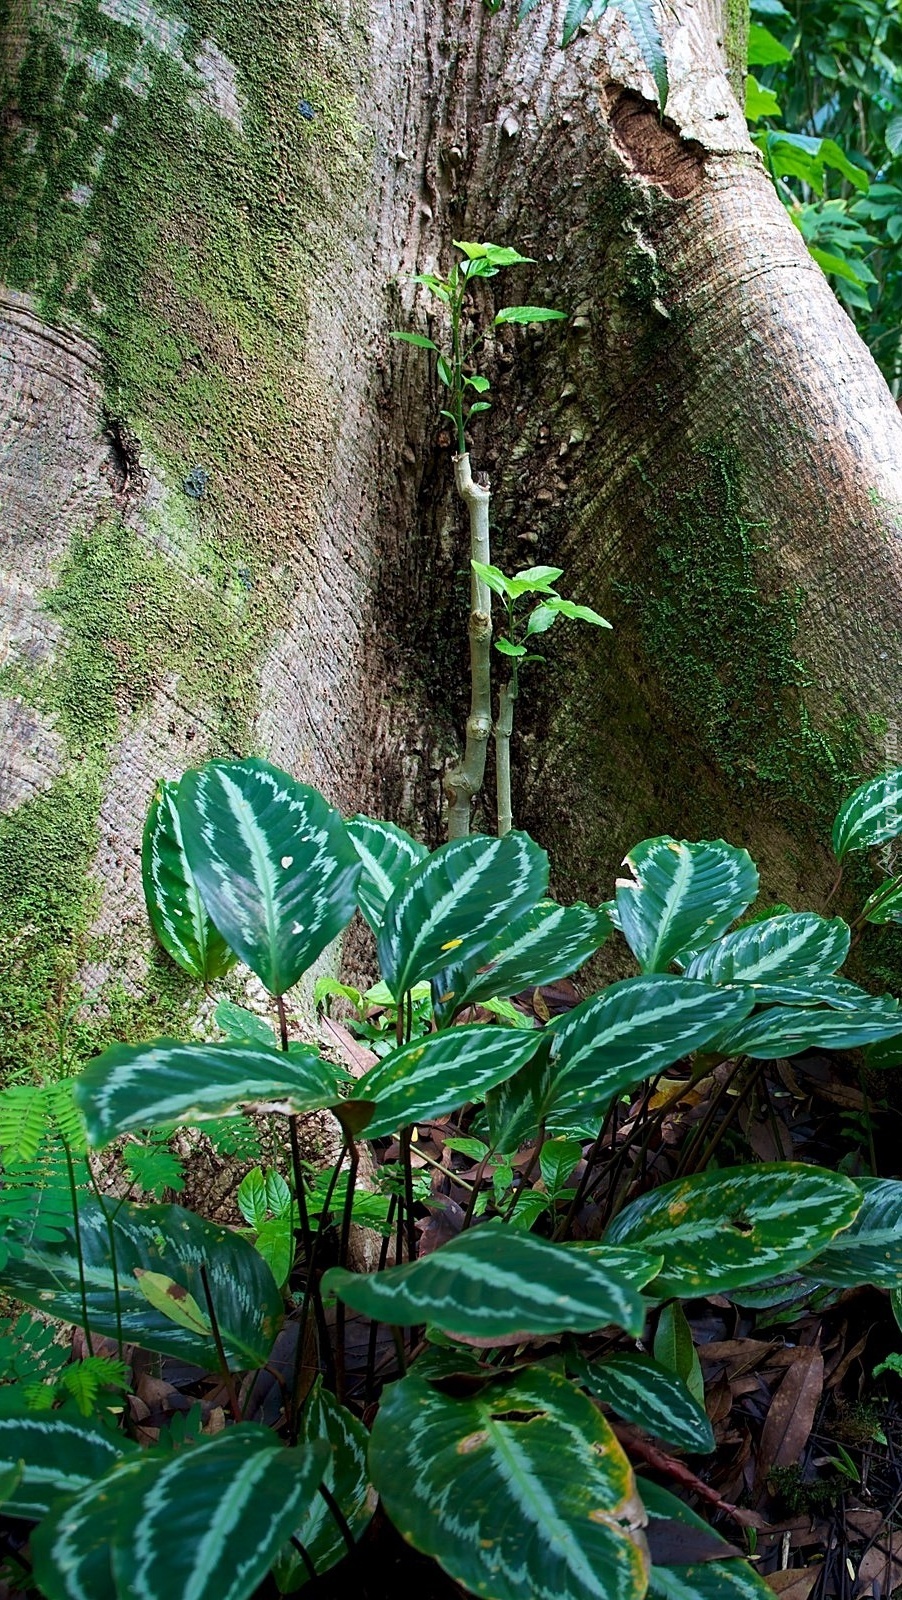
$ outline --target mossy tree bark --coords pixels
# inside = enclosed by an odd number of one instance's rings
[[[6,1059],[37,1059],[68,1010],[76,972],[103,991],[102,1030],[135,1031],[192,1002],[145,946],[138,871],[140,824],[153,783],[212,752],[260,748],[346,806],[382,810],[440,837],[441,779],[466,715],[466,534],[453,488],[453,440],[438,431],[428,363],[386,333],[413,323],[411,273],[447,263],[453,237],[515,243],[537,262],[504,296],[568,310],[567,329],[500,330],[486,357],[496,409],[473,429],[472,464],[492,473],[496,560],[564,565],[570,592],[614,621],[614,634],[553,633],[548,674],[522,686],[514,814],[551,848],[561,891],[606,895],[619,856],[645,833],[725,834],[758,854],[772,898],[815,904],[828,875],[823,826],[842,778],[895,756],[902,574],[898,542],[902,424],[883,382],[770,188],[729,87],[727,45],[742,33],[736,0],[677,0],[666,18],[673,93],[662,123],[629,32],[616,13],[561,53],[559,2],[539,9],[523,28],[469,0],[416,0],[404,7],[346,0],[2,0],[4,175],[0,245],[6,384],[0,446],[0,529],[7,552],[0,693],[7,729],[0,853],[5,938],[0,1009]]]

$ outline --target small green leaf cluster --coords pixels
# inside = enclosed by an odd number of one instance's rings
[[[496,566],[473,560],[470,565],[487,587],[504,601],[506,613],[506,632],[494,641],[496,651],[522,664],[544,658],[528,654],[528,647],[522,640],[548,631],[560,617],[581,621],[609,629],[612,625],[592,609],[560,597],[553,586],[563,574],[563,569],[546,566],[535,566],[521,570],[509,578]],[[531,596],[539,596],[539,602],[521,622],[517,604]]]
[[[534,265],[534,258],[525,257],[513,247],[454,241],[455,247],[463,257],[463,261],[455,262],[446,278],[427,273],[416,275],[413,281],[424,286],[446,310],[449,326],[449,343],[446,350],[426,335],[395,330],[391,336],[395,339],[435,353],[437,377],[448,392],[447,405],[440,411],[454,426],[458,451],[462,456],[467,450],[465,428],[470,418],[491,409],[489,379],[471,368],[474,356],[487,337],[487,328],[474,333],[467,329],[470,291],[474,281],[493,278],[503,269],[518,265]],[[503,308],[494,317],[492,326],[525,325],[566,319],[565,313],[542,306],[515,305]]]
[[[73,1185],[69,1218],[42,1232],[31,1208],[7,1225],[12,1244],[0,1281],[10,1296],[85,1330],[220,1373],[232,1422],[214,1437],[186,1429],[176,1448],[137,1449],[127,1434],[79,1413],[99,1403],[98,1385],[122,1381],[115,1361],[83,1363],[35,1414],[16,1390],[0,1391],[0,1484],[9,1514],[39,1523],[30,1541],[36,1582],[48,1599],[190,1592],[199,1600],[247,1600],[269,1571],[286,1594],[334,1564],[365,1530],[378,1497],[402,1535],[471,1591],[517,1600],[526,1592],[620,1600],[680,1592],[710,1600],[769,1592],[729,1545],[715,1559],[651,1562],[643,1530],[649,1517],[696,1525],[685,1505],[636,1474],[608,1411],[677,1451],[711,1451],[698,1362],[680,1300],[715,1293],[751,1304],[864,1284],[902,1293],[902,1184],[785,1161],[721,1167],[709,1162],[654,1189],[626,1182],[611,1202],[600,1239],[572,1240],[568,1223],[606,1161],[602,1129],[619,1102],[655,1078],[666,1111],[712,1064],[899,1041],[902,1008],[840,976],[852,933],[843,918],[769,908],[752,919],[759,874],[746,851],[724,842],[649,838],[634,848],[606,906],[558,905],[547,897],[548,857],[525,833],[459,838],[432,853],[398,827],[359,815],[345,823],[320,794],[263,761],[213,761],[174,784],[148,824],[145,886],[160,936],[183,966],[204,981],[234,958],[251,968],[270,993],[279,1029],[231,1002],[217,1010],[225,1041],[163,1039],[106,1050],[73,1083],[91,1149],[130,1134],[263,1112],[285,1120],[293,1183],[271,1168],[248,1172],[237,1194],[246,1229],[218,1227],[177,1205],[116,1203]],[[392,1047],[354,1078],[289,1036],[284,996],[358,910],[371,928],[396,1029]],[[500,1002],[577,970],[617,930],[638,969],[539,1028],[473,1020],[484,1001]],[[420,1252],[417,1223],[443,1203],[412,1165],[417,1127],[452,1117],[447,1158],[474,1162],[468,1208],[437,1247]],[[839,812],[834,837],[837,856],[894,837],[902,773],[864,784]],[[352,1271],[348,1251],[362,1138],[395,1176],[379,1197],[383,1252],[376,1271]],[[297,1117],[329,1108],[345,1137],[340,1162],[311,1186],[298,1153]],[[275,1430],[251,1419],[256,1373],[281,1367]],[[399,1364],[383,1372],[372,1434],[362,1420],[377,1392],[378,1324],[394,1329]],[[354,1374],[346,1312],[371,1320],[370,1357]],[[431,1031],[414,1033],[411,998],[428,985]],[[298,1358],[283,1367],[289,1317]]]

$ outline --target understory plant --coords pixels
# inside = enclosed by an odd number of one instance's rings
[[[902,1184],[787,1161],[718,1167],[710,1140],[674,1179],[655,1188],[642,1158],[656,1122],[718,1066],[734,1092],[768,1061],[810,1049],[889,1048],[902,1037],[902,1009],[839,975],[852,934],[842,917],[757,909],[758,873],[747,852],[723,842],[649,838],[634,848],[606,906],[559,905],[547,897],[548,857],[522,832],[454,840],[432,853],[396,826],[359,815],[345,822],[321,795],[261,760],[215,761],[160,789],[145,831],[145,886],[156,935],[181,967],[209,989],[234,960],[251,969],[270,995],[271,1021],[231,1002],[218,1010],[223,1037],[115,1045],[29,1108],[2,1096],[4,1293],[44,1317],[81,1328],[86,1360],[72,1369],[51,1358],[30,1324],[31,1369],[0,1389],[0,1488],[7,1515],[34,1525],[9,1558],[14,1574],[50,1599],[247,1600],[264,1581],[289,1594],[341,1561],[365,1535],[377,1502],[404,1537],[472,1593],[498,1600],[547,1595],[573,1600],[765,1599],[769,1591],[751,1566],[670,1491],[640,1474],[649,1459],[696,1483],[687,1461],[713,1449],[682,1302],[709,1294],[751,1306],[869,1283],[897,1295],[902,1286]],[[237,1192],[243,1227],[219,1226],[174,1203],[134,1204],[103,1192],[95,1153],[174,1124],[201,1130],[251,1112],[282,1128],[282,1170],[253,1168]],[[292,1035],[285,996],[359,910],[372,930],[396,1026],[392,1046],[355,1076]],[[615,937],[639,969],[541,1025],[503,1026],[483,1007],[564,978]],[[836,819],[836,854],[873,847],[901,831],[902,772],[859,789]],[[160,1388],[188,1363],[208,1400],[153,1430],[127,1391],[148,1360]],[[303,1160],[305,1117],[334,1115],[343,1141],[338,1162],[313,1180]],[[24,1175],[12,1153],[52,1126],[54,1163]],[[625,1102],[644,1108],[632,1143],[613,1138]],[[351,1248],[362,1220],[378,1241],[365,1272]],[[413,997],[429,985],[429,1032],[415,1031]],[[442,1159],[421,1157],[430,1129],[442,1131]],[[587,1204],[603,1226],[587,1237]],[[377,1173],[359,1196],[362,1166]]]
[[[394,338],[434,353],[437,375],[448,396],[441,413],[455,429],[455,486],[468,511],[470,536],[470,609],[468,625],[470,664],[470,704],[463,757],[445,774],[448,839],[466,837],[470,830],[471,804],[484,782],[488,739],[494,735],[496,752],[498,833],[505,834],[512,826],[510,755],[519,666],[542,657],[530,656],[514,634],[515,606],[524,596],[538,594],[546,599],[530,619],[532,633],[546,630],[561,615],[607,627],[611,626],[590,608],[562,599],[551,584],[562,576],[562,569],[534,566],[507,577],[491,563],[490,526],[490,487],[473,475],[465,430],[472,416],[491,410],[489,379],[475,369],[474,359],[488,336],[489,326],[474,326],[473,285],[495,277],[504,268],[535,263],[514,248],[487,243],[454,242],[463,259],[454,263],[446,278],[424,273],[415,277],[443,307],[447,324],[445,349],[427,335],[396,330]],[[491,667],[492,627],[492,592],[505,601],[507,629],[495,642],[495,649],[508,658],[511,676],[500,688],[497,718],[493,721]],[[537,324],[565,320],[564,312],[540,306],[514,305],[499,310],[489,327]]]

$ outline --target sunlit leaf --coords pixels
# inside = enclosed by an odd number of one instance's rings
[[[235,963],[236,957],[208,915],[185,853],[181,825],[176,804],[179,784],[166,782],[159,785],[151,804],[143,832],[142,851],[142,877],[147,910],[155,934],[161,945],[181,968],[204,984],[223,976]]]
[[[604,943],[612,927],[604,909],[593,909],[580,903],[564,907],[543,900],[501,932],[476,966],[451,964],[432,979],[432,998],[436,1021],[440,1027],[466,1006],[494,998],[505,998],[527,988],[551,983],[576,971]]]
[[[722,937],[699,952],[688,964],[685,976],[719,984],[737,981],[758,983],[795,977],[831,976],[842,964],[849,950],[850,930],[842,918],[825,919],[813,913],[793,913],[755,922]]]
[[[850,850],[869,848],[896,838],[902,831],[902,767],[879,776],[861,785],[841,806],[833,825],[832,836],[833,851],[840,862]]]
[[[663,972],[683,952],[718,939],[752,902],[758,891],[758,873],[748,853],[719,840],[692,843],[663,836],[643,841],[624,858],[632,877],[617,880],[616,901],[623,932],[644,973]]]
[[[388,902],[410,868],[426,858],[429,852],[427,847],[393,824],[357,814],[345,825],[362,862],[362,871],[357,887],[357,904],[373,932],[378,932]]]

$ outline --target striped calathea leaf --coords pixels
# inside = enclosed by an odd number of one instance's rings
[[[272,996],[282,996],[344,928],[356,909],[356,887],[362,871],[359,855],[339,815],[319,793],[262,760],[214,761],[183,776],[178,787],[177,805],[187,859],[210,917],[235,953],[256,973]]]
[[[597,1256],[579,1255],[567,1247],[490,1222],[462,1234],[446,1245],[415,1262],[367,1276],[333,1268],[323,1279],[324,1291],[336,1293],[349,1307],[367,1317],[399,1326],[429,1322],[448,1335],[479,1344],[518,1343],[530,1336],[594,1330],[613,1323],[638,1337],[643,1327],[646,1308],[634,1282]]]
[[[886,880],[869,897],[862,909],[862,920],[878,925],[902,921],[902,878],[896,876]]]
[[[331,1452],[323,1474],[323,1481],[341,1507],[349,1531],[354,1539],[360,1538],[372,1518],[377,1502],[376,1493],[369,1481],[367,1458],[369,1436],[366,1427],[322,1387],[322,1381],[319,1377],[304,1403],[299,1444],[325,1441]],[[316,1495],[308,1503],[292,1535],[302,1545],[318,1574],[324,1573],[348,1554],[344,1535],[322,1495]],[[275,1581],[281,1594],[293,1593],[309,1580],[308,1569],[295,1544],[287,1544],[280,1552],[273,1566]]]
[[[624,863],[632,876],[616,880],[616,900],[621,928],[644,973],[664,972],[681,954],[719,938],[754,899],[758,891],[758,872],[748,853],[719,840],[692,843],[663,836],[644,841],[628,853]]]
[[[203,1310],[208,1310],[201,1268],[205,1266],[210,1294],[227,1357],[240,1370],[255,1368],[266,1363],[283,1317],[282,1300],[268,1266],[250,1243],[229,1229],[207,1221],[178,1206],[100,1202],[92,1196],[79,1201],[78,1236],[71,1224],[55,1241],[24,1245],[3,1270],[3,1288],[17,1299],[63,1321],[83,1327],[82,1269],[92,1333],[117,1338],[117,1289],[123,1338],[137,1346],[208,1368],[219,1366],[214,1339],[176,1324],[142,1295],[134,1275],[136,1269],[162,1274],[184,1289]],[[113,1262],[108,1231],[111,1227],[116,1250]]]
[[[374,933],[378,933],[388,902],[409,870],[429,856],[428,848],[396,825],[357,814],[347,822],[346,827],[361,860],[362,870],[357,887],[357,905]]]
[[[143,1454],[120,1463],[77,1497],[56,1507],[33,1536],[32,1548],[38,1583],[49,1600],[105,1600],[127,1595],[142,1600],[171,1600],[174,1595],[191,1596],[193,1600],[248,1600],[263,1579],[279,1549],[316,1495],[330,1456],[326,1441],[285,1450],[267,1429],[243,1423],[168,1456]]]
[[[482,1097],[489,1090],[512,1075],[534,1055],[538,1042],[534,1033],[475,1024],[421,1038],[384,1056],[359,1079],[348,1102],[375,1102],[375,1110],[366,1128],[366,1138],[380,1138],[419,1120],[441,1115]]]
[[[746,1055],[756,1059],[769,1060],[792,1056],[810,1048],[849,1049],[902,1035],[902,1009],[888,997],[874,1000],[865,995],[856,1009],[781,1005],[760,1009],[717,1036],[713,1047],[724,1056]]]
[[[719,984],[738,982],[765,983],[791,978],[828,977],[837,971],[847,956],[851,937],[849,927],[842,918],[825,919],[813,913],[791,913],[753,923],[726,935],[699,952],[686,967],[685,976]]]
[[[773,1590],[763,1581],[735,1547],[730,1545],[701,1518],[674,1495],[643,1477],[638,1480],[637,1486],[649,1518],[647,1533],[653,1557],[648,1594],[656,1600],[773,1600]],[[682,1529],[686,1538],[679,1537]]]
[[[833,851],[838,861],[842,861],[849,851],[876,846],[887,842],[902,834],[902,767],[877,777],[861,785],[841,806],[833,825],[832,836]]]
[[[191,1044],[164,1038],[140,1045],[115,1045],[101,1055],[74,1082],[75,1101],[84,1118],[90,1144],[98,1149],[126,1132],[177,1123],[200,1124],[248,1109],[294,1115],[331,1105],[338,1099],[334,1069],[327,1067],[312,1048],[294,1045],[288,1053],[255,1041]]]
[[[754,994],[756,1005],[824,1006],[843,1012],[866,1010],[869,1014],[889,1016],[899,1009],[899,1001],[888,995],[876,997],[848,979],[832,977],[789,978],[768,983],[754,982],[749,986]]]
[[[395,1000],[443,969],[453,960],[478,963],[505,927],[536,904],[547,890],[548,856],[525,833],[514,831],[501,838],[475,836],[451,841],[410,869],[389,900],[377,938],[378,955],[383,977]]]
[[[34,1520],[43,1517],[53,1502],[63,1496],[79,1493],[123,1457],[138,1448],[124,1435],[115,1434],[86,1418],[68,1413],[27,1411],[20,1395],[13,1387],[0,1390],[0,1473],[5,1473],[20,1462],[23,1470],[3,1505],[4,1514]]]
[[[567,1358],[568,1368],[595,1398],[608,1405],[621,1417],[671,1446],[693,1452],[711,1452],[714,1448],[713,1431],[703,1406],[695,1399],[679,1376],[648,1356],[632,1352],[617,1352],[600,1360],[591,1362],[579,1354]]]
[[[841,1288],[850,1288],[867,1284],[892,1291],[902,1289],[902,1181],[864,1177],[855,1180],[863,1195],[862,1205],[851,1225],[833,1237],[822,1252],[805,1265],[805,1278]]]
[[[163,782],[158,787],[151,804],[144,828],[142,846],[142,880],[149,919],[159,942],[177,964],[193,977],[206,984],[225,975],[238,959],[208,915],[185,853],[177,804],[178,783]]]
[[[710,1042],[729,1022],[736,1023],[748,1015],[755,1001],[750,991],[740,988],[716,988],[704,982],[660,974],[616,982],[597,996],[581,1004],[545,1030],[553,1034],[552,1056],[543,1090],[544,1100],[537,1108],[541,1120],[557,1119],[567,1113],[604,1110],[613,1098]]]
[[[526,988],[552,982],[576,971],[604,943],[612,927],[606,912],[580,903],[565,907],[543,900],[504,930],[476,962],[451,964],[431,979],[434,1016],[439,1027],[449,1024],[463,1007],[491,999],[506,998]]]
[[[774,1163],[717,1170],[669,1182],[633,1201],[611,1222],[604,1242],[664,1252],[664,1266],[648,1290],[658,1300],[731,1291],[794,1270],[817,1256],[838,1232],[852,1223],[863,1201],[860,1187],[841,1174],[796,1163]]]
[[[513,1380],[491,1383],[475,1394],[457,1398],[413,1373],[386,1390],[373,1428],[369,1456],[371,1473],[389,1516],[410,1544],[429,1555],[470,1592],[499,1600],[642,1600],[648,1585],[648,1557],[641,1528],[646,1516],[637,1496],[631,1467],[609,1425],[589,1399],[558,1373],[535,1367]]]

